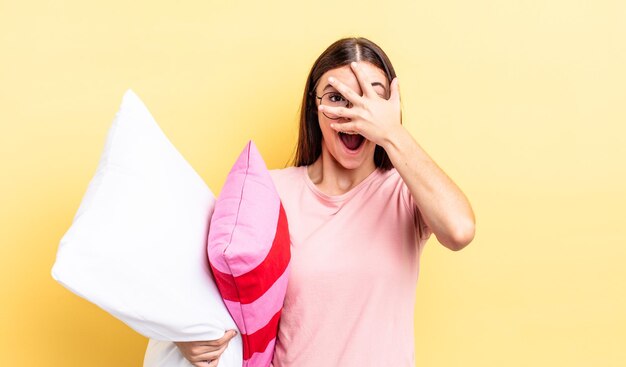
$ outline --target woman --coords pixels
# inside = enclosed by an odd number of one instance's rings
[[[274,367],[299,366],[414,366],[413,317],[420,256],[427,240],[433,232],[440,243],[455,252],[468,245],[474,237],[475,219],[470,204],[464,194],[427,154],[401,124],[401,109],[398,81],[390,61],[380,47],[365,38],[345,38],[334,43],[320,55],[310,71],[302,102],[299,139],[293,167],[271,171],[289,221],[292,249],[291,272],[284,306],[281,316],[273,363]],[[190,348],[201,344],[189,343],[178,347],[189,360],[198,360],[200,353],[192,354]],[[213,361],[228,342],[227,335],[221,344],[210,347]]]

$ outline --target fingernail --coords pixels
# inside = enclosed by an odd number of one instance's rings
[[[354,69],[355,68],[357,67],[357,63],[353,61],[352,63],[351,61],[351,65]]]

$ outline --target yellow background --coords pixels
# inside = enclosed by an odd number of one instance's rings
[[[57,284],[50,275],[59,240],[69,226],[100,157],[106,135],[125,90],[131,87],[145,102],[166,134],[217,195],[230,166],[248,139],[254,139],[271,169],[283,166],[291,156],[297,135],[296,119],[306,75],[317,56],[332,42],[344,36],[364,35],[382,46],[396,67],[402,92],[404,123],[415,138],[468,195],[477,216],[475,241],[459,253],[450,251],[431,238],[422,257],[415,320],[417,366],[626,366],[626,163],[626,4],[622,1],[386,1],[324,1],[296,2],[191,1],[187,2],[123,1],[0,1],[0,222],[0,366],[140,366],[147,340],[111,316]]]

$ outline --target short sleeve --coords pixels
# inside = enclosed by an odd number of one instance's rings
[[[400,177],[401,183],[401,193],[402,199],[405,204],[407,209],[413,214],[414,219],[414,223],[417,236],[420,240],[425,242],[431,236],[432,232],[431,228],[426,224],[420,211],[408,187]]]

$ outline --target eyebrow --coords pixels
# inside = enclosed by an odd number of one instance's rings
[[[370,84],[373,86],[378,86],[382,87],[386,94],[387,91],[385,87],[382,83],[378,82],[374,82]],[[323,91],[327,90],[329,88],[335,88],[332,85],[328,84],[324,87]]]

